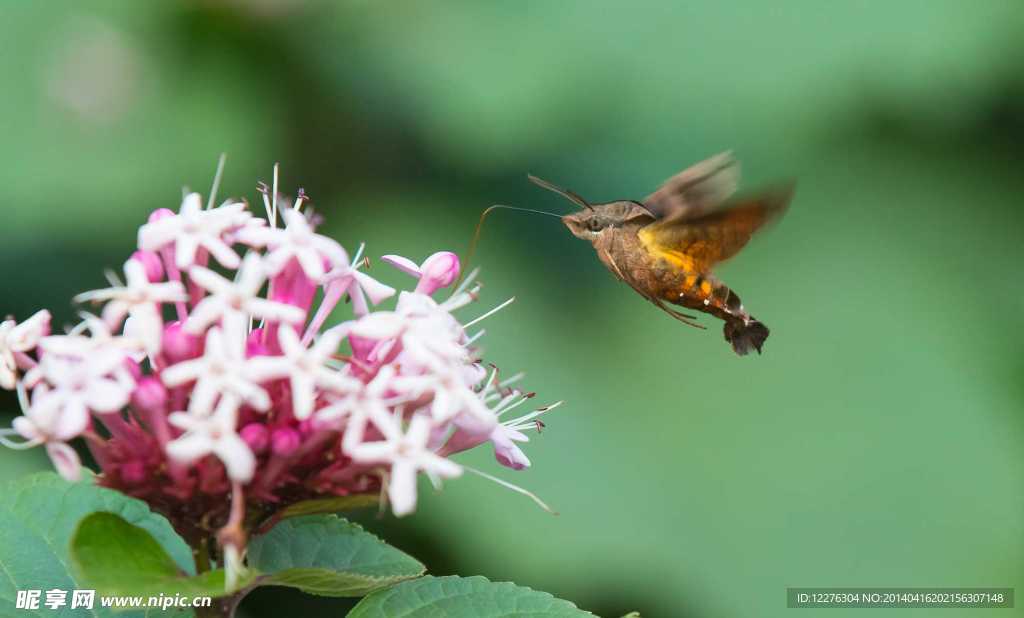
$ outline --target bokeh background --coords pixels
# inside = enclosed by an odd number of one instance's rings
[[[363,523],[425,561],[434,573],[480,574],[550,591],[606,617],[639,609],[645,617],[784,616],[786,586],[1013,586],[1024,593],[1024,277],[1024,14],[1018,1],[556,2],[295,2],[7,2],[0,6],[0,311],[22,317],[48,306],[60,324],[74,320],[73,293],[97,287],[133,248],[135,229],[155,207],[178,207],[182,184],[207,192],[219,152],[229,153],[222,193],[255,198],[255,183],[281,162],[283,191],[303,186],[326,219],[324,230],[351,248],[366,240],[371,256],[397,252],[418,260],[441,248],[464,252],[481,209],[496,202],[565,212],[570,205],[524,181],[528,171],[553,179],[596,201],[642,196],[680,168],[730,147],[743,161],[747,188],[785,176],[799,179],[797,195],[788,216],[720,272],[773,332],[762,357],[737,358],[722,340],[717,322],[706,333],[682,327],[613,280],[584,245],[552,219],[503,211],[489,219],[476,261],[483,268],[486,306],[514,294],[518,301],[487,324],[486,356],[509,371],[524,369],[540,400],[567,400],[528,450],[535,467],[522,473],[501,471],[485,451],[467,459],[539,493],[561,513],[549,516],[522,497],[473,476],[449,483],[441,495],[424,488],[419,513],[401,521],[364,515]],[[261,590],[243,603],[245,615],[341,616],[345,601],[312,598],[284,590]],[[0,453],[0,478],[14,478],[47,466],[43,453]],[[371,272],[393,283],[406,283],[378,264]],[[8,423],[16,403],[0,399]]]

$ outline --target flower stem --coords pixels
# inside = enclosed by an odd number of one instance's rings
[[[197,574],[201,574],[210,570],[211,569],[208,539],[203,538],[200,542],[199,547],[193,550],[194,560]]]

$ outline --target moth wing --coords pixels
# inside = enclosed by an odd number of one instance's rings
[[[653,193],[644,199],[644,205],[657,218],[676,220],[688,219],[701,216],[716,209],[726,201],[737,189],[740,175],[740,167],[738,161],[728,151],[707,159],[688,168],[667,180]]]
[[[790,184],[777,189],[770,190],[748,198],[741,198],[715,211],[695,218],[659,220],[642,228],[640,234],[663,251],[680,254],[687,257],[702,271],[710,270],[714,265],[730,258],[740,251],[760,228],[780,217],[791,200],[795,185]]]

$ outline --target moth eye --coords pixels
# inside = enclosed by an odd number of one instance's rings
[[[590,231],[601,231],[602,227],[601,223],[595,218],[587,220],[587,226]]]

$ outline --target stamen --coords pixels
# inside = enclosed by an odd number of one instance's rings
[[[463,465],[464,469],[496,483],[506,488],[528,497],[544,510],[554,515],[559,514],[549,506],[535,494],[521,487],[476,469]]]
[[[426,475],[434,489],[434,490],[439,492],[443,489],[441,478],[434,473],[430,471],[426,471]]]
[[[470,337],[469,336],[464,344],[468,346],[471,345],[481,338],[485,333],[486,331],[482,329],[474,335]]]
[[[26,450],[42,444],[43,440],[37,439],[27,440],[23,442],[18,442],[10,440],[5,436],[12,435],[22,435],[12,428],[0,428],[0,445],[2,445],[13,450]]]
[[[360,243],[360,244],[354,256],[351,260],[351,264],[352,263],[354,267],[359,261],[364,251],[365,247],[365,243]]]
[[[215,202],[216,196],[219,188],[226,159],[226,153],[221,153],[218,160],[218,164],[208,200],[206,208],[208,210],[212,209]]]
[[[268,221],[272,228],[276,228],[276,223],[268,196],[269,188],[264,181],[259,181],[257,188],[261,194],[265,209],[266,214]]]
[[[450,299],[462,294],[471,284],[479,274],[480,268],[478,267],[472,270],[452,293],[449,298]]]
[[[512,384],[521,380],[526,376],[525,372],[520,372],[499,383],[499,386],[506,387]]]
[[[110,269],[104,269],[104,275],[111,287],[120,288],[125,287],[125,284],[121,282],[116,273]]]
[[[273,182],[272,208],[274,220],[274,228],[276,226],[278,211],[277,203],[278,189],[279,163],[274,163]]]
[[[506,307],[515,301],[515,297],[511,297],[511,298],[484,314],[469,322],[464,325],[464,328],[468,328],[481,321],[493,315],[502,309]]]
[[[537,417],[553,410],[560,406],[564,401],[559,401],[549,405],[538,409],[511,422],[509,427],[518,430],[536,428],[534,424],[528,422]]]

